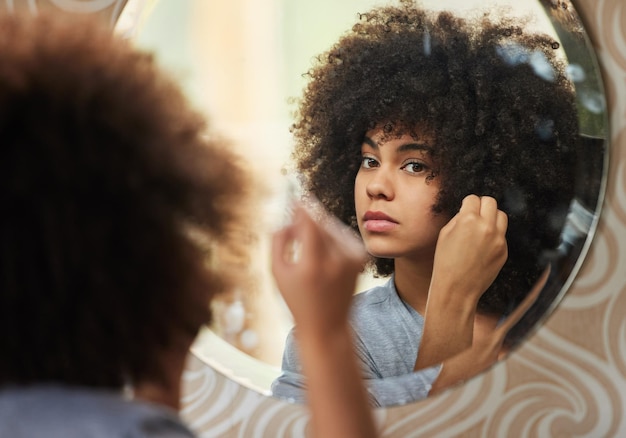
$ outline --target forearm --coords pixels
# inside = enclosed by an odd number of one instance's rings
[[[550,272],[550,266],[548,266],[534,287],[512,313],[504,321],[493,315],[476,315],[475,319],[477,323],[476,334],[472,342],[472,347],[444,361],[440,375],[433,384],[431,392],[435,392],[465,380],[484,371],[500,359],[508,351],[502,345],[508,331],[517,323],[536,300],[547,280]]]
[[[471,298],[471,294],[448,294],[443,290],[435,289],[440,286],[434,281],[430,290],[425,313],[424,329],[418,355],[415,365],[415,371],[432,366],[460,353],[472,346],[474,321],[476,312],[476,300]],[[449,290],[457,286],[442,286]],[[459,297],[467,297],[460,300]]]
[[[332,333],[322,335],[311,333],[298,333],[298,339],[304,372],[307,379],[308,401],[311,411],[313,436],[318,437],[340,436],[345,437],[376,437],[376,433],[370,408],[354,352],[350,330],[347,325],[344,329],[337,330]]]

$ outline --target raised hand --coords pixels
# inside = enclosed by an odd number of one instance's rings
[[[497,203],[494,198],[469,195],[464,199],[460,210],[440,232],[434,258],[433,272],[426,306],[424,330],[419,352],[414,369],[417,370],[437,364],[471,347],[473,336],[474,322],[478,300],[496,277],[507,258],[507,246],[505,237],[508,221],[506,214],[497,208]]]
[[[299,352],[308,388],[307,397],[311,412],[313,437],[373,437],[377,435],[361,375],[353,348],[352,335],[348,322],[349,309],[355,289],[357,275],[361,270],[365,261],[366,253],[361,243],[341,224],[331,217],[322,217],[319,222],[314,221],[303,208],[297,207],[292,224],[274,234],[272,256],[272,269],[278,286],[295,319]]]
[[[441,231],[438,239],[434,261],[433,276],[431,284],[432,292],[436,293],[443,292],[460,295],[462,299],[472,299],[477,303],[479,298],[495,279],[507,258],[507,245],[505,237],[508,221],[506,214],[499,209],[493,197],[470,195],[464,199],[460,210]]]
[[[361,242],[343,225],[333,218],[325,217],[315,222],[303,207],[296,207],[292,224],[275,233],[273,238],[272,259],[272,271],[278,286],[295,319],[299,334],[304,331],[321,332],[331,332],[339,327],[345,327],[351,302],[355,289],[357,276],[362,269],[366,259],[366,252]]]

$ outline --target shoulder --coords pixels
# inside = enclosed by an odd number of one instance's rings
[[[383,305],[392,301],[392,299],[396,293],[392,277],[385,282],[385,283],[371,288],[363,292],[356,294],[353,299],[352,310],[354,312],[358,312],[373,307]]]
[[[350,317],[351,324],[356,329],[357,333],[361,333],[365,330],[370,329],[375,329],[380,325],[388,324],[389,320],[389,316],[393,311],[399,301],[393,283],[393,277],[386,282],[356,295],[353,300]]]
[[[120,393],[90,389],[81,389],[50,386],[43,386],[25,389],[17,388],[0,390],[0,436],[45,436],[51,438],[75,438],[87,436],[95,438],[118,437],[148,438],[152,437],[193,438],[193,434],[185,427],[176,413],[172,410],[158,405],[128,400],[124,399]]]

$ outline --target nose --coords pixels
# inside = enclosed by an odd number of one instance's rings
[[[372,199],[378,199],[391,200],[394,196],[393,184],[389,174],[385,169],[381,167],[374,172],[372,174],[366,185],[367,196]]]

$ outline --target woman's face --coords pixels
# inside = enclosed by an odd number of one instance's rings
[[[383,143],[377,144],[384,135],[382,129],[375,129],[368,132],[361,148],[362,162],[355,180],[355,204],[358,226],[368,252],[375,257],[386,258],[410,258],[421,261],[426,256],[431,264],[440,229],[450,220],[446,216],[433,213],[432,208],[436,201],[440,186],[440,176],[433,176],[433,163],[429,153],[432,147],[427,140],[417,140],[408,134],[398,138],[392,137]]]

